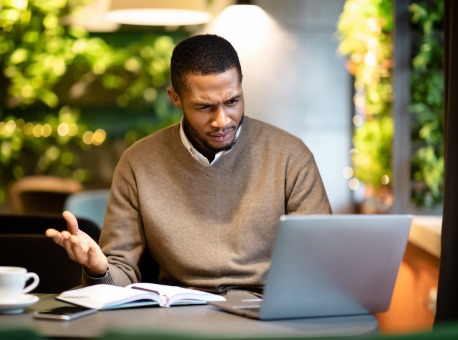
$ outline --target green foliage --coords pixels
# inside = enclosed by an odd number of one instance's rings
[[[352,156],[354,167],[354,176],[360,180],[377,188],[384,186],[380,179],[384,175],[391,176],[391,144],[393,129],[390,113],[392,100],[391,78],[390,69],[392,65],[392,53],[391,33],[393,25],[391,0],[347,0],[338,24],[338,31],[341,42],[339,48],[340,53],[351,56],[347,62],[347,68],[355,77],[355,102],[358,115],[366,119],[363,125],[355,128],[354,139],[355,151]],[[444,8],[443,0],[435,0],[427,3],[413,3],[409,8],[412,14],[412,29],[421,34],[420,44],[414,45],[411,76],[412,96],[410,110],[412,114],[412,138],[413,142],[412,177],[414,184],[412,199],[418,207],[432,207],[443,200],[443,171],[444,167],[443,144],[443,45],[442,24]]]
[[[52,89],[65,72],[75,56],[73,45],[76,38],[67,32],[83,35],[84,31],[76,29],[67,30],[60,24],[59,19],[68,14],[73,9],[88,2],[87,0],[52,0],[48,1],[42,0],[29,1],[25,0],[5,0],[0,13],[2,29],[0,33],[0,56],[4,75],[11,82],[8,88],[9,98],[6,105],[13,107],[19,105],[23,107],[32,104],[38,99],[50,107],[57,107],[58,99]]]
[[[88,0],[18,1],[11,0],[4,3],[1,13],[2,18],[7,17],[12,19],[2,22],[4,31],[0,31],[0,57],[4,67],[4,75],[9,79],[7,107],[19,106],[26,107],[39,100],[51,108],[56,107],[59,103],[59,99],[53,90],[56,84],[69,71],[75,79],[75,84],[70,94],[74,99],[84,94],[86,86],[95,81],[101,81],[105,88],[125,91],[118,99],[118,106],[126,107],[130,101],[141,97],[151,104],[157,96],[157,88],[163,86],[169,78],[169,62],[174,45],[172,38],[165,36],[150,36],[140,42],[134,42],[125,49],[114,48],[98,37],[90,37],[84,29],[77,27],[67,27],[60,24],[61,18],[82,4],[88,3]]]
[[[415,183],[412,195],[413,202],[419,206],[426,207],[431,207],[443,201],[444,148],[443,143],[443,115],[444,109],[443,96],[444,86],[443,63],[443,43],[442,24],[444,12],[444,5],[442,0],[436,0],[427,3],[414,3],[408,8],[412,14],[412,30],[421,34],[420,43],[414,47],[414,57],[412,61],[411,87],[412,97],[410,108],[412,115],[412,135],[414,146],[412,164],[412,176]]]
[[[131,143],[165,125],[176,122],[180,116],[164,96],[164,91],[170,76],[169,61],[175,44],[169,36],[151,35],[124,48],[111,46],[99,37],[92,37],[80,27],[62,25],[63,18],[92,0],[3,0],[0,4],[0,66],[7,81],[7,100],[0,104],[0,196],[0,203],[4,202],[7,183],[28,174],[39,173],[88,180],[87,171],[79,168],[75,150],[101,144],[107,136],[102,129],[92,132],[80,123],[77,110],[63,106],[57,114],[43,113],[42,106],[54,109],[61,106],[56,90],[64,77],[73,78],[74,82],[67,95],[74,101],[82,97],[92,83],[98,82],[108,91],[116,90],[119,95],[116,99],[117,106],[124,108],[139,105],[149,108],[156,113],[154,122],[140,122],[135,131],[127,132],[125,140]],[[2,117],[2,112],[15,107],[22,108],[37,107],[37,119],[27,123],[20,117]],[[77,127],[78,133],[70,136],[71,131],[61,135],[57,128],[63,123]],[[27,130],[32,126],[32,132],[27,134]]]
[[[358,147],[352,157],[354,165],[354,176],[363,182],[371,184],[375,187],[383,185],[381,180],[384,175],[391,177],[391,159],[386,156],[391,154],[391,143],[394,125],[391,116],[386,115],[377,119],[365,121],[364,128],[360,128],[355,131],[354,144]]]
[[[6,118],[4,122],[0,122],[0,203],[6,199],[6,188],[9,181],[22,178],[25,174],[51,174],[63,177],[71,177],[81,181],[87,181],[90,175],[86,170],[78,168],[78,158],[74,152],[75,148],[87,148],[91,146],[85,144],[83,136],[86,132],[89,136],[92,132],[88,131],[87,127],[78,123],[78,111],[64,106],[57,116],[49,115],[39,122],[26,122],[22,119],[17,119],[11,116]],[[102,144],[104,138],[98,143],[93,144]]]
[[[382,176],[391,177],[391,146],[393,131],[393,122],[391,116],[391,107],[393,96],[391,84],[392,52],[391,32],[393,28],[392,2],[387,0],[347,0],[338,23],[338,33],[340,41],[339,52],[350,57],[346,65],[349,72],[354,75],[356,92],[355,98],[356,113],[354,121],[356,126],[353,141],[355,147],[352,154],[354,175],[359,180],[376,188],[388,185],[389,180],[382,183]]]

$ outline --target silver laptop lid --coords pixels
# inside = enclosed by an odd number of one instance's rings
[[[264,297],[259,319],[271,319],[309,317],[374,313],[388,311],[398,271],[406,246],[412,220],[412,215],[329,215],[299,216],[290,215],[282,217],[264,292]]]

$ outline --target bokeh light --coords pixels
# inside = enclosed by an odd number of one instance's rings
[[[57,131],[60,136],[65,136],[69,133],[70,129],[68,124],[64,123],[61,123],[58,127]]]
[[[364,57],[365,64],[372,67],[376,65],[377,64],[377,60],[376,55],[372,52],[367,52]]]
[[[389,177],[387,175],[383,175],[381,178],[381,182],[383,185],[387,185],[389,182]]]
[[[34,127],[32,123],[29,122],[24,125],[23,130],[26,135],[31,135],[33,133],[33,129]]]
[[[353,117],[353,121],[354,125],[359,127],[360,126],[363,124],[363,119],[360,115],[356,115]]]
[[[11,144],[9,142],[5,141],[1,143],[1,145],[0,150],[3,155],[3,156],[10,157],[11,155]]]
[[[95,145],[99,145],[103,143],[105,141],[106,137],[106,133],[103,129],[99,129],[94,132],[93,140],[93,144]]]
[[[348,179],[352,177],[353,175],[353,169],[350,167],[345,167],[343,170],[343,176]]]
[[[90,131],[86,131],[83,135],[82,138],[83,142],[88,145],[92,144],[94,141],[94,133]]]
[[[6,123],[6,131],[10,133],[14,132],[14,131],[16,128],[16,123],[12,120],[11,120]]]
[[[365,105],[365,98],[362,96],[356,96],[354,100],[355,105],[360,108],[363,108]]]
[[[359,188],[360,184],[359,180],[355,178],[352,178],[349,182],[349,186],[351,190],[357,190]]]
[[[33,135],[38,138],[42,136],[42,125],[40,124],[38,124],[33,127]]]
[[[145,101],[150,102],[154,101],[154,98],[155,100],[157,96],[157,92],[155,88],[149,87],[143,93],[143,99],[144,97]]]
[[[363,59],[362,55],[359,53],[353,53],[351,56],[351,60],[355,63],[357,64],[361,62]]]
[[[70,123],[69,125],[69,129],[68,134],[70,136],[75,136],[78,132],[78,125],[74,123]]]
[[[42,126],[42,130],[41,133],[43,136],[44,137],[49,137],[51,135],[52,131],[52,129],[51,125],[47,124],[45,124]]]
[[[59,148],[56,146],[50,146],[46,151],[46,156],[49,160],[53,161],[59,158],[60,154],[61,153]]]

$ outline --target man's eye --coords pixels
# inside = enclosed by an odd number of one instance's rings
[[[211,107],[209,106],[202,106],[197,109],[201,110],[205,110]]]
[[[231,100],[226,103],[229,105],[233,105],[237,103],[239,101],[237,100]]]

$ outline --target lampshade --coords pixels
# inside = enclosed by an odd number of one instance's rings
[[[212,15],[207,10],[208,0],[112,0],[110,10],[105,13],[104,19],[107,21],[124,24],[143,25],[171,26],[184,25],[194,25],[208,22],[212,19]]]
[[[74,25],[83,27],[87,30],[91,32],[107,32],[116,31],[120,26],[118,23],[108,22],[102,19],[105,13],[108,9],[110,4],[110,0],[93,0],[78,11],[69,15],[65,17],[61,20],[63,24],[68,25]]]

